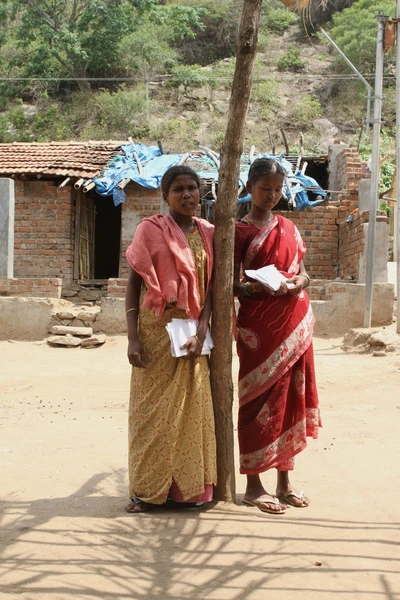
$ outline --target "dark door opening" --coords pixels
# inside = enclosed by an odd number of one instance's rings
[[[310,157],[304,159],[301,166],[303,166],[303,162],[307,162],[307,166],[304,174],[315,179],[320,186],[323,190],[327,190],[329,183],[329,167],[328,158],[322,157],[312,158],[314,157]]]
[[[96,213],[95,220],[95,245],[94,268],[94,279],[106,279],[120,276],[119,275],[120,245],[121,225],[121,205],[115,207],[111,197],[101,197],[96,194],[94,197],[94,201]]]

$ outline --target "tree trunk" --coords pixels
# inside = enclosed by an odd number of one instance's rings
[[[218,483],[216,490],[217,499],[235,503],[235,476],[233,446],[234,442],[232,413],[233,395],[232,366],[232,306],[234,233],[239,175],[245,123],[250,97],[253,68],[257,43],[258,26],[262,0],[244,0],[243,4],[239,34],[236,65],[229,108],[227,128],[222,148],[219,178],[218,197],[215,207],[215,265],[214,269],[212,334],[215,346],[211,360],[211,382],[215,414],[217,445]]]

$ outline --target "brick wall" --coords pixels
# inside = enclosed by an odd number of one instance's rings
[[[159,190],[153,190],[144,188],[133,182],[131,182],[125,187],[126,199],[122,206],[121,227],[121,239],[120,252],[121,250],[119,273],[121,278],[126,278],[128,273],[128,264],[126,258],[126,251],[132,240],[137,226],[143,218],[156,214],[160,212],[160,202],[161,196]]]
[[[338,206],[321,205],[313,208],[305,208],[298,212],[293,212],[281,211],[279,214],[293,221],[298,228],[307,246],[307,252],[304,260],[307,271],[312,279],[323,279],[327,280],[334,279],[338,276],[338,227],[337,223],[338,213]]]
[[[71,187],[67,186],[63,188],[57,187],[58,183],[53,181],[36,181],[15,181],[15,240],[14,273],[16,277],[22,278],[39,277],[59,277],[71,281],[73,277],[73,254],[74,212]]]
[[[337,155],[337,180],[338,190],[346,190],[346,192],[339,195],[340,208],[338,217],[342,220],[347,218],[348,214],[358,207],[358,188],[359,180],[365,176],[363,165],[356,148],[346,148]]]
[[[0,296],[7,297],[18,296],[35,297],[61,298],[62,279],[58,278],[14,278],[12,279],[0,279]]]
[[[120,279],[114,278],[110,278],[108,281],[107,292],[107,296],[112,297],[121,298],[125,298],[126,292],[127,282],[127,278]]]
[[[351,223],[343,221],[339,224],[339,277],[349,276],[353,279],[357,281],[359,272],[360,256],[364,251],[364,225],[368,220],[369,213],[366,210],[365,212],[355,214]]]
[[[59,189],[57,182],[37,180],[33,181],[16,181],[15,234],[15,276],[19,278],[40,277],[61,277],[65,283],[71,282],[73,277],[74,235],[74,224],[75,212],[73,198],[74,193],[70,186]],[[331,280],[340,275],[355,275],[356,255],[363,249],[357,247],[359,242],[358,217],[350,227],[341,225],[351,211],[358,207],[358,180],[363,177],[363,166],[355,149],[345,148],[337,157],[337,176],[339,189],[348,190],[339,197],[340,203],[323,204],[314,208],[306,208],[299,212],[281,212],[282,215],[292,220],[298,227],[308,249],[305,259],[305,263],[312,279]],[[148,190],[132,182],[125,189],[127,198],[122,207],[119,278],[126,279],[128,269],[125,253],[134,235],[137,226],[143,218],[158,213],[160,209],[160,190]],[[108,288],[111,295],[120,294],[119,284],[113,284]]]

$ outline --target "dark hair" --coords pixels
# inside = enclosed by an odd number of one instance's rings
[[[178,176],[183,175],[187,175],[193,178],[196,183],[198,188],[200,189],[200,180],[196,172],[189,167],[185,165],[177,165],[169,168],[164,174],[161,180],[161,184],[160,185],[163,196],[167,196],[170,188],[173,182]]]
[[[270,158],[258,158],[251,164],[248,175],[248,180],[251,184],[255,184],[261,177],[269,175],[275,175],[277,174],[285,177],[286,174],[283,168],[277,161]]]

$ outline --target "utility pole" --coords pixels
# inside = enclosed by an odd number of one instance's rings
[[[375,85],[373,132],[371,170],[370,204],[368,234],[367,255],[366,282],[364,314],[364,327],[371,328],[374,270],[375,239],[376,235],[376,216],[378,204],[379,190],[379,175],[380,171],[379,158],[381,126],[382,99],[383,81],[384,49],[384,38],[385,24],[389,17],[382,15],[377,16],[378,24],[376,58]]]
[[[397,216],[395,226],[396,252],[396,272],[397,294],[397,333],[400,334],[400,301],[399,297],[400,291],[400,183],[399,178],[400,180],[400,0],[397,0],[396,9],[396,18],[397,22],[396,27],[397,34],[396,38],[397,42],[396,47],[396,214]]]
[[[320,31],[327,39],[349,66],[355,73],[365,86],[367,90],[367,102],[366,125],[366,129],[365,133],[368,137],[369,134],[370,120],[371,95],[371,87],[369,84],[361,74],[342,51],[331,38],[323,28],[321,28]]]

